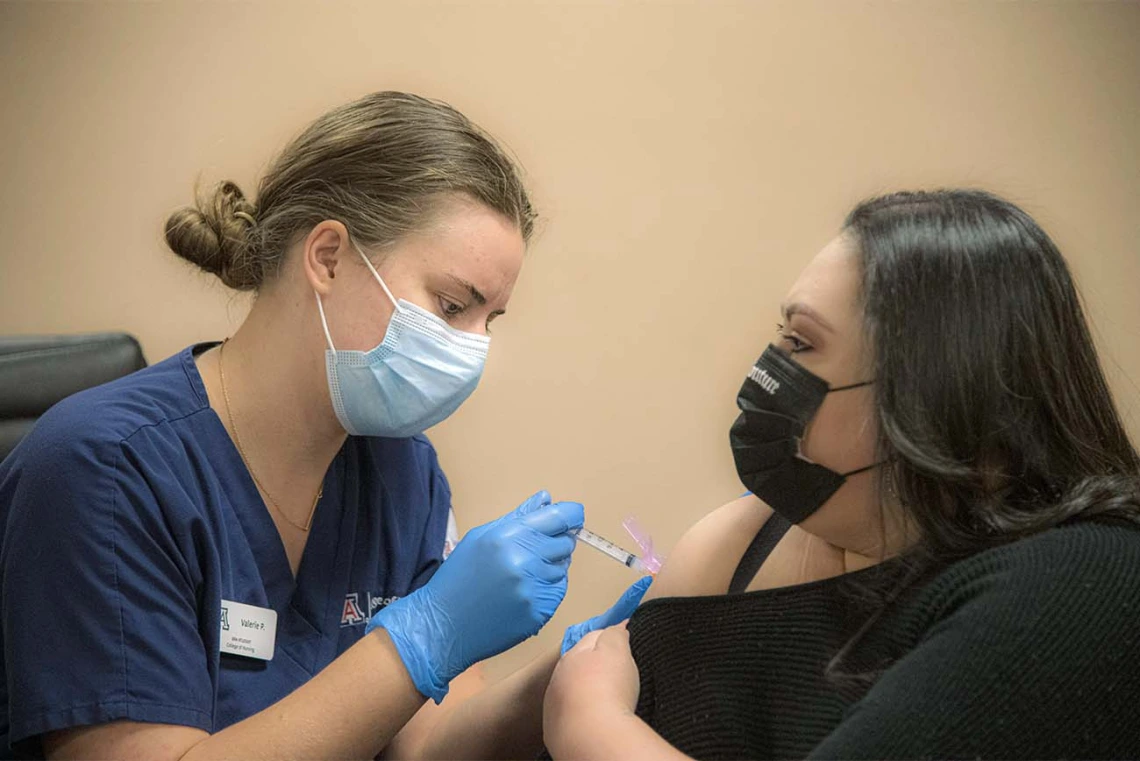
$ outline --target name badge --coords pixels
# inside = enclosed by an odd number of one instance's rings
[[[269,661],[273,658],[277,623],[277,614],[274,610],[226,600],[221,600],[221,625],[220,652],[232,654]]]

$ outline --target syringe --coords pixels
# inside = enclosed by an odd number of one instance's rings
[[[624,565],[644,574],[649,572],[637,556],[623,549],[593,532],[583,528],[576,533],[577,539],[591,546]]]

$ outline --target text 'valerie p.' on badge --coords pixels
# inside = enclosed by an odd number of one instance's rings
[[[274,610],[226,600],[221,600],[221,623],[220,652],[270,661],[273,657],[278,614]]]

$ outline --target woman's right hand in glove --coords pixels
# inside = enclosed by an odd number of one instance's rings
[[[567,591],[567,572],[576,543],[573,533],[584,525],[584,506],[571,502],[551,503],[550,495],[542,490],[512,512],[468,532],[426,585],[382,608],[370,621],[366,630],[386,629],[419,692],[439,703],[447,693],[449,681],[476,663],[506,650],[539,632],[555,612]]]

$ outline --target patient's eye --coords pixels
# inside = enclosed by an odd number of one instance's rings
[[[784,343],[785,347],[793,354],[811,350],[813,347],[801,338],[795,335],[793,331],[788,331],[783,323],[777,323],[777,331],[780,341]]]

